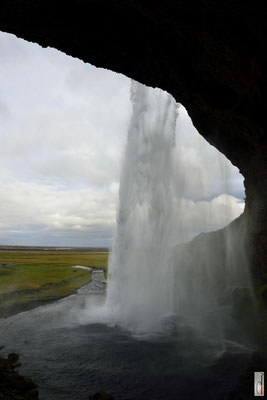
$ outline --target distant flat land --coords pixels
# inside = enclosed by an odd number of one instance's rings
[[[78,247],[58,246],[30,246],[4,245],[0,245],[0,250],[13,250],[34,251],[60,251],[87,252],[108,252],[109,250],[108,248],[92,247]]]
[[[106,269],[108,261],[108,249],[84,248],[40,247],[16,246],[0,246],[0,317],[8,316],[21,311],[35,307],[48,302],[56,300],[74,293],[79,287],[90,282],[91,278],[91,271],[71,267],[76,265],[87,266],[93,268],[101,268]]]

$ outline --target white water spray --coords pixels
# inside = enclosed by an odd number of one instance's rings
[[[133,112],[128,134],[128,140],[120,184],[119,205],[117,216],[117,229],[112,254],[109,265],[109,272],[111,277],[108,284],[107,303],[113,314],[115,320],[136,331],[148,331],[160,329],[161,319],[171,311],[172,295],[172,268],[169,248],[171,220],[173,212],[172,178],[173,174],[172,163],[172,153],[175,142],[175,131],[177,115],[177,104],[171,95],[159,89],[151,89],[133,81],[131,91],[131,98],[133,105]]]

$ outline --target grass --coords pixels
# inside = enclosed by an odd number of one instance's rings
[[[107,268],[108,256],[108,252],[95,252],[91,251],[85,252],[54,251],[0,250],[0,316],[7,316],[26,309],[32,308],[41,304],[67,296],[75,292],[79,287],[90,282],[91,278],[91,272],[87,270],[75,268],[71,268],[71,266],[80,265],[94,267]],[[1,265],[6,264],[4,268]]]
[[[47,251],[7,250],[0,250],[0,264],[6,263],[33,264],[51,264],[64,266],[75,265],[79,265],[95,267],[99,267],[106,268],[108,259],[108,252],[96,252],[92,251],[82,252],[60,251]]]

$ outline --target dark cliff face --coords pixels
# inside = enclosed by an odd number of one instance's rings
[[[222,1],[210,0],[156,0],[149,2],[139,0],[73,0],[69,1],[39,0],[2,0],[0,4],[0,29],[41,45],[54,47],[87,62],[122,73],[150,86],[156,86],[166,90],[186,107],[198,131],[212,144],[222,152],[238,167],[244,176],[247,196],[245,216],[248,222],[247,228],[252,245],[253,270],[260,275],[267,271],[265,250],[267,241],[266,222],[266,184],[267,180],[266,163],[266,139],[264,135],[266,100],[265,84],[266,80],[266,67],[264,58],[266,34],[266,16],[263,10],[265,1],[255,0],[226,0]]]

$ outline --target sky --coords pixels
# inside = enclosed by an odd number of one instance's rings
[[[0,32],[0,238],[0,244],[74,246],[111,246],[116,222],[116,211],[118,196],[120,172],[131,114],[130,89],[131,80],[120,74],[98,68],[51,48],[42,49],[39,45],[27,42],[12,35]],[[177,205],[174,217],[178,227],[176,241],[187,240],[202,231],[216,230],[240,215],[244,208],[244,195],[243,178],[236,167],[199,135],[185,109],[181,105],[177,122],[176,145],[173,156],[175,168],[175,201]]]

